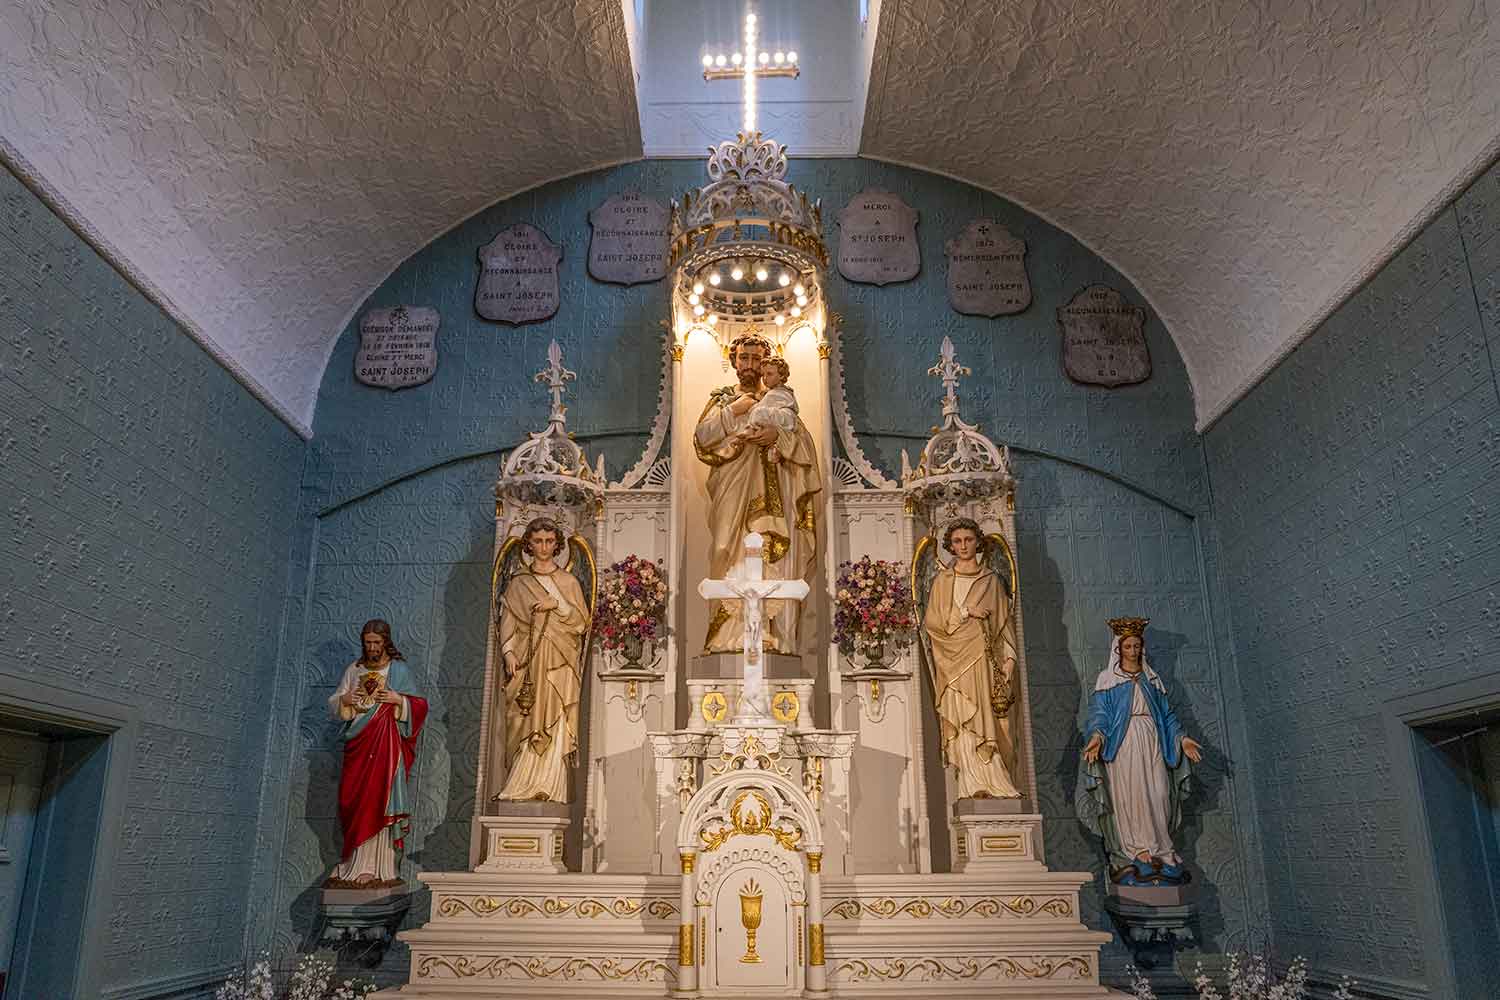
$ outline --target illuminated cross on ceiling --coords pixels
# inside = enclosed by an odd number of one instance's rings
[[[797,78],[800,73],[796,52],[771,51],[757,50],[758,24],[755,12],[747,11],[744,23],[743,50],[728,57],[722,54],[703,56],[703,74],[705,81],[743,79],[744,133],[749,136],[756,132],[757,116],[757,77],[782,77]]]

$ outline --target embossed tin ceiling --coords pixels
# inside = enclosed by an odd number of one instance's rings
[[[862,154],[942,172],[1003,194],[1074,234],[1135,282],[1165,322],[1187,363],[1200,426],[1218,416],[1500,150],[1500,19],[1494,5],[1470,0],[1132,0],[1055,0],[983,3],[960,0],[883,0],[861,145]]]
[[[449,0],[156,0],[5,0],[0,3],[0,153],[286,419],[307,434],[326,357],[348,316],[395,266],[438,234],[495,200],[555,178],[642,155],[631,54],[641,43],[644,0]],[[1500,25],[1484,4],[1457,0],[1365,0],[968,3],[958,0],[871,0],[862,51],[874,44],[861,153],[955,176],[1010,197],[1076,235],[1134,281],[1163,319],[1187,361],[1201,423],[1217,416],[1500,147]],[[647,41],[645,59],[668,58]]]
[[[498,199],[554,178],[641,156],[622,0],[540,0],[500,3],[471,0],[226,0],[5,0],[0,3],[0,138],[5,156],[106,253],[299,430],[307,434],[326,357],[352,309],[401,261],[457,222]]]

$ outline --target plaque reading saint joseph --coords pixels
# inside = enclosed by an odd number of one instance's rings
[[[478,250],[481,271],[475,293],[475,309],[482,318],[512,324],[519,324],[547,319],[557,311],[559,303],[558,265],[562,257],[562,249],[537,228],[522,222],[503,230],[488,244]]]
[[[440,320],[438,311],[430,307],[399,306],[392,308],[371,309],[360,320],[360,345],[355,356],[355,378],[364,384],[393,390],[422,384],[432,379],[437,367],[436,337]]]
[[[849,281],[881,285],[909,280],[919,274],[920,256],[916,233],[918,212],[896,195],[875,189],[867,189],[854,196],[839,215],[840,236],[837,261],[839,272]]]
[[[589,218],[592,229],[588,259],[589,274],[601,281],[622,284],[653,282],[665,276],[667,267],[668,235],[668,210],[664,205],[637,192],[628,192],[613,196],[591,212]]]
[[[1057,315],[1062,337],[1062,360],[1065,373],[1076,382],[1112,387],[1142,382],[1151,376],[1151,365],[1148,347],[1144,334],[1145,309],[1127,303],[1119,292],[1102,285],[1093,285],[1082,290],[1066,305],[1058,308]]]
[[[988,219],[980,219],[972,222],[954,239],[944,244],[948,260],[947,288],[950,304],[958,313],[991,317],[1022,312],[1029,306],[1032,296],[1025,265],[1026,244],[1022,239],[1012,236],[1006,228]]]

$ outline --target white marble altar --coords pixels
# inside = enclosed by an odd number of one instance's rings
[[[643,456],[613,484],[566,433],[558,357],[551,360],[552,419],[504,459],[496,490],[496,581],[514,554],[513,538],[530,517],[546,514],[567,527],[579,573],[634,555],[664,562],[671,591],[665,637],[632,663],[594,647],[587,662],[583,756],[573,803],[527,816],[492,801],[508,767],[493,738],[504,714],[491,641],[469,872],[423,872],[433,898],[429,924],[400,934],[411,950],[411,980],[402,997],[597,997],[602,983],[614,994],[675,997],[951,995],[1080,998],[1111,995],[1099,983],[1099,946],[1110,936],[1080,923],[1077,895],[1090,874],[1047,869],[1036,792],[1019,602],[1012,601],[1019,648],[1014,777],[1021,799],[957,799],[929,723],[932,693],[921,643],[875,666],[846,660],[831,641],[836,566],[866,555],[911,567],[911,584],[920,601],[942,555],[934,541],[953,517],[978,521],[1013,597],[1026,570],[1015,562],[1014,484],[1006,452],[961,420],[956,386],[965,372],[947,342],[933,371],[943,382],[942,425],[898,482],[886,478],[864,458],[842,402],[837,331],[824,307],[825,251],[819,206],[785,184],[785,151],[756,134],[714,150],[708,185],[671,206],[672,296],[659,416]],[[817,567],[810,581],[761,579],[758,539],[734,579],[713,579],[705,570],[704,466],[691,446],[707,395],[731,381],[724,348],[753,330],[789,360],[797,399],[828,486],[805,515],[816,523]],[[743,650],[703,655],[709,595],[796,588],[801,597],[798,649],[783,655],[760,648],[762,614],[746,608]]]

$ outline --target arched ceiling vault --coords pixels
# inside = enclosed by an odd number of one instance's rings
[[[549,180],[641,156],[632,49],[639,42],[638,0],[153,0],[5,0],[0,3],[0,154],[290,424],[308,435],[325,361],[349,314],[409,254],[486,205]],[[1201,426],[1221,413],[1500,149],[1500,18],[1473,0],[1246,0],[1015,0],[870,0],[874,41],[860,153],[957,177],[1015,200],[1080,238],[1133,281],[1163,319],[1186,361]]]
[[[1131,278],[1162,318],[1187,364],[1200,428],[1220,415],[1500,152],[1500,10],[1466,0],[1239,0],[1048,0],[981,4],[962,0],[882,0],[860,152],[934,170],[1004,194],[1076,236]]]

